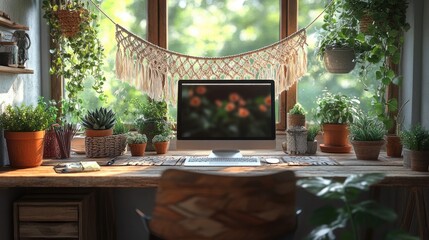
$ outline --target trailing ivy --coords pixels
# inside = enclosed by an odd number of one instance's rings
[[[63,77],[65,81],[65,87],[67,91],[67,97],[63,104],[63,114],[71,114],[74,120],[79,119],[83,111],[81,108],[82,100],[77,97],[78,93],[84,90],[84,80],[91,76],[94,80],[94,85],[91,87],[98,93],[101,100],[105,98],[103,92],[103,86],[106,79],[103,74],[102,67],[104,57],[103,52],[104,50],[97,36],[98,32],[97,15],[88,10],[89,9],[88,2],[86,4],[78,0],[72,0],[56,2],[49,0],[43,0],[43,6],[44,14],[43,16],[47,21],[50,28],[50,33],[54,47],[50,51],[52,58],[52,62],[50,70],[51,74]],[[79,30],[75,36],[67,37],[62,33],[57,14],[59,10],[79,11],[82,20],[79,26]]]

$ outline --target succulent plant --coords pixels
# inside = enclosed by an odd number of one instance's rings
[[[168,135],[164,135],[158,134],[159,135],[155,135],[152,140],[152,143],[161,142],[166,142],[170,140],[171,138],[172,137]]]
[[[127,143],[130,144],[138,144],[147,143],[147,139],[148,140],[145,134],[141,134],[136,132],[129,132],[131,133],[127,133]]]
[[[297,103],[293,106],[293,108],[287,113],[295,115],[305,115],[306,113],[305,109],[303,108],[301,104]]]
[[[83,117],[81,117],[82,124],[85,128],[95,130],[101,130],[110,129],[115,125],[116,119],[115,114],[112,110],[108,110],[104,107],[100,107],[100,108],[93,111],[88,110],[87,114]]]

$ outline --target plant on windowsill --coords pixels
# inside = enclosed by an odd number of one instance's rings
[[[356,157],[359,160],[377,160],[381,149],[385,142],[384,137],[387,131],[385,129],[383,122],[378,119],[378,118],[370,116],[368,113],[360,113],[355,117],[354,121],[350,125],[350,139],[353,146]]]
[[[131,152],[132,157],[133,156],[143,156],[145,153],[145,151],[147,143],[147,138],[145,134],[141,134],[136,132],[132,132],[127,134],[127,142]]]
[[[289,111],[287,114],[287,129],[290,129],[294,127],[304,127],[305,125],[305,118],[306,112],[302,105],[298,103],[296,103]]]
[[[152,142],[153,145],[157,154],[163,154],[167,153],[168,150],[171,137],[171,135],[166,135],[158,134],[153,137]]]
[[[40,166],[42,162],[43,156],[44,140],[45,130],[52,124],[52,116],[48,108],[47,110],[41,101],[35,106],[27,105],[23,104],[19,106],[7,106],[4,112],[0,116],[0,129],[4,130],[4,136],[6,140],[10,165],[14,168],[28,168]]]
[[[320,130],[320,126],[315,124],[314,125],[310,125],[307,130],[307,154],[315,154],[317,151],[318,144],[316,139],[315,139],[318,134],[319,134]]]
[[[77,95],[84,90],[84,80],[91,76],[94,80],[93,88],[99,95],[101,101],[105,98],[102,90],[105,79],[102,69],[103,63],[103,49],[97,36],[97,15],[88,10],[89,2],[85,5],[83,1],[77,0],[57,1],[43,0],[42,7],[44,11],[44,17],[50,27],[50,36],[55,47],[50,50],[52,58],[52,63],[50,73],[59,77],[63,77],[65,81],[65,87],[67,91],[67,97],[63,99],[62,105],[63,113],[70,114],[68,122],[78,122],[82,114],[82,108],[81,110],[82,100]],[[79,13],[77,17],[81,20],[76,32],[72,34],[64,34],[64,28],[60,22],[60,16],[64,11]]]
[[[429,163],[429,131],[420,125],[414,125],[408,130],[403,130],[400,135],[401,141],[404,147],[404,152],[403,157],[404,163],[404,167],[410,168],[414,171],[418,171],[427,172]]]
[[[351,151],[351,146],[348,141],[348,137],[349,133],[348,128],[348,124],[353,122],[353,118],[358,112],[359,100],[354,97],[352,98],[339,93],[335,94],[329,92],[326,89],[321,96],[317,97],[316,101],[317,107],[315,112],[315,116],[321,124],[323,133],[323,144],[320,144],[320,148],[322,152],[339,153],[347,153]]]
[[[327,205],[317,209],[310,220],[311,223],[317,226],[309,235],[307,239],[337,239],[352,239],[354,240],[367,239],[364,230],[369,229],[375,229],[380,226],[389,222],[393,222],[397,217],[396,213],[393,210],[382,205],[373,200],[359,200],[359,196],[364,192],[368,191],[370,186],[381,181],[385,176],[380,173],[372,173],[368,174],[353,174],[349,176],[342,182],[338,182],[330,179],[322,178],[314,178],[302,179],[297,182],[297,185],[305,189],[318,197],[326,200],[335,202],[335,205]],[[394,230],[387,233],[386,239],[405,240],[417,240],[417,238],[401,231]]]

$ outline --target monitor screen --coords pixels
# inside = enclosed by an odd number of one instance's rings
[[[180,140],[222,140],[228,142],[228,140],[275,140],[275,122],[274,99],[274,82],[271,80],[180,80],[178,87],[177,139],[179,144]]]

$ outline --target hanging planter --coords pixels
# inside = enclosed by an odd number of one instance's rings
[[[368,34],[369,30],[368,32],[369,27],[373,22],[374,21],[372,17],[367,13],[366,13],[364,14],[363,14],[359,21],[359,28],[360,32],[365,33],[363,34]]]
[[[356,64],[355,57],[355,53],[353,49],[347,46],[327,46],[325,50],[323,59],[324,59],[325,68],[331,73],[348,73],[353,70]]]
[[[80,24],[85,20],[84,16],[88,14],[88,11],[85,9],[71,10],[65,9],[61,9],[56,12],[56,15],[58,19],[58,23],[60,27],[62,34],[67,37],[74,37],[79,32],[80,28]]]

